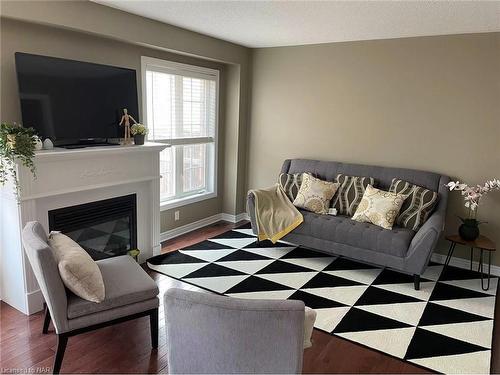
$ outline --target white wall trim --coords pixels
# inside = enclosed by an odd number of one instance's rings
[[[245,213],[241,213],[237,215],[228,214],[224,213],[220,213],[182,226],[160,233],[160,243],[165,241],[182,235],[220,221],[227,221],[231,223],[235,223],[239,222],[243,220],[248,220],[248,215]]]
[[[218,214],[211,216],[191,223],[160,233],[160,243],[165,241],[179,236],[201,228],[217,222],[222,220],[221,217],[222,214]]]
[[[210,199],[217,198],[217,192],[205,192],[202,193],[181,198],[170,200],[164,201],[160,203],[160,211],[164,211],[194,203],[199,202]]]
[[[455,257],[451,257],[449,265],[465,269],[470,269],[470,260],[468,259]],[[442,254],[434,253],[431,258],[433,262],[444,264],[446,259],[446,255]],[[491,275],[496,276],[500,276],[500,266],[491,265]],[[473,260],[473,270],[477,271],[478,267],[478,262]],[[487,259],[484,259],[484,272],[488,271]]]
[[[40,306],[42,306],[44,302],[44,298],[40,289],[30,292],[26,293],[27,312],[27,316],[35,312],[40,311]]]
[[[237,223],[244,220],[249,220],[249,217],[247,213],[242,213],[235,215],[224,213],[221,214],[222,219],[221,220],[227,221],[233,223]]]

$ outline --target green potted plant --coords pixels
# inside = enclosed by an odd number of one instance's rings
[[[147,127],[145,125],[138,123],[137,123],[131,126],[131,132],[134,137],[134,143],[137,145],[143,145],[145,140],[145,136],[147,135],[148,131]]]
[[[465,207],[468,209],[468,218],[459,217],[462,222],[459,228],[459,234],[462,239],[468,241],[473,241],[480,236],[479,225],[485,223],[477,220],[477,210],[483,196],[494,190],[500,190],[500,180],[496,179],[492,179],[494,180],[486,181],[483,185],[469,186],[458,181],[452,181],[447,184],[447,187],[452,191],[460,191],[463,198]]]
[[[13,182],[16,196],[19,203],[20,195],[20,188],[17,174],[16,161],[30,170],[33,176],[37,176],[34,162],[36,139],[35,129],[31,128],[25,128],[15,123],[2,122],[0,125],[0,184],[5,185],[11,178]]]

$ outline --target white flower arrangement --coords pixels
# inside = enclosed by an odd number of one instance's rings
[[[146,126],[140,123],[136,123],[131,126],[131,131],[132,135],[146,135],[148,132],[148,130]]]
[[[464,200],[465,207],[469,209],[469,218],[476,218],[477,214],[477,209],[483,196],[490,192],[494,190],[500,190],[500,179],[494,179],[485,182],[484,185],[469,186],[463,183],[451,181],[446,185],[450,191],[460,191]]]

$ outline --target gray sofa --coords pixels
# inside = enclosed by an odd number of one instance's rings
[[[395,227],[390,231],[371,224],[357,222],[345,216],[320,215],[302,210],[304,222],[286,236],[282,240],[331,254],[339,255],[384,267],[392,268],[401,272],[414,275],[415,289],[419,290],[420,278],[426,268],[444,225],[447,204],[448,190],[445,185],[450,181],[449,177],[430,172],[406,169],[301,159],[293,159],[284,161],[281,172],[290,174],[308,172],[321,179],[333,181],[339,173],[348,175],[373,177],[377,188],[388,190],[394,177],[438,192],[439,196],[438,204],[429,218],[417,232],[405,228]],[[247,205],[253,229],[255,234],[255,208],[253,195],[249,193]]]

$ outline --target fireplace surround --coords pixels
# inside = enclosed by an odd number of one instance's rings
[[[0,230],[0,280],[2,300],[26,314],[31,314],[41,310],[43,305],[43,299],[37,283],[24,253],[21,241],[21,230],[28,221],[39,221],[47,232],[57,229],[56,220],[50,225],[49,212],[62,212],[65,208],[79,206],[121,197],[135,195],[136,207],[136,240],[129,245],[141,250],[138,262],[144,262],[147,258],[160,253],[160,230],[159,153],[168,145],[148,143],[142,146],[120,146],[98,147],[70,150],[57,148],[35,152],[35,163],[38,171],[36,180],[24,167],[18,166],[18,176],[21,188],[21,199],[19,205],[14,195],[12,186],[8,184],[0,188],[1,217]],[[96,256],[116,255],[102,252]]]

